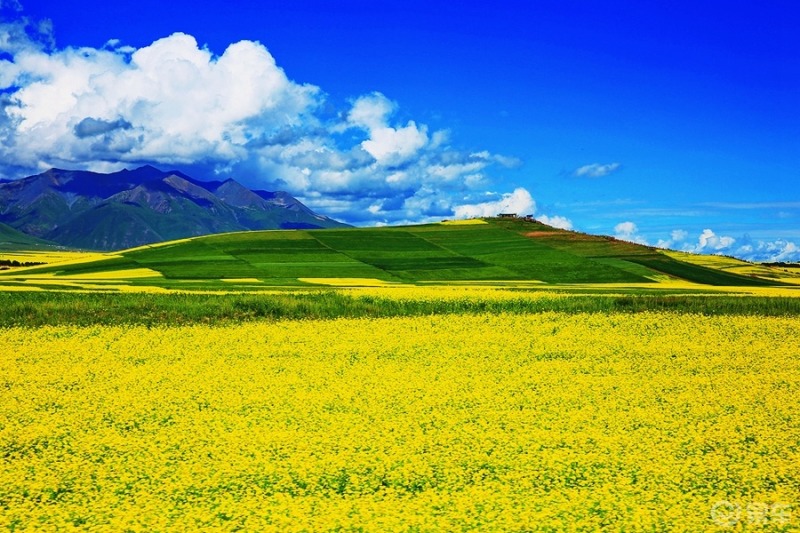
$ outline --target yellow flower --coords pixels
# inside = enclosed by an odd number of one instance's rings
[[[23,530],[198,531],[451,530],[561,530],[698,531],[716,528],[710,512],[716,501],[730,501],[741,507],[740,526],[753,517],[767,521],[774,506],[795,506],[800,489],[799,451],[800,323],[795,318],[716,317],[671,313],[611,314],[542,313],[259,322],[227,326],[152,327],[120,326],[13,328],[0,333],[0,526]],[[397,297],[440,298],[439,290],[397,288]],[[452,298],[469,297],[466,289],[447,292]],[[520,294],[497,291],[497,299]]]

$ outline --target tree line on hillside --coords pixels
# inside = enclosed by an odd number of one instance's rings
[[[41,262],[22,262],[15,260],[10,260],[0,259],[0,269],[6,269],[20,267],[25,267],[43,265],[47,263]]]

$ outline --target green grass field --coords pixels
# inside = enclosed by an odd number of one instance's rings
[[[528,291],[517,291],[517,296],[505,294],[503,298],[496,298],[490,293],[466,293],[456,298],[433,298],[425,296],[396,297],[390,293],[362,295],[357,291],[321,290],[308,292],[288,291],[266,294],[128,293],[122,294],[103,292],[84,294],[71,291],[39,292],[0,292],[0,327],[36,327],[48,325],[73,325],[80,326],[134,324],[144,325],[229,324],[258,320],[320,319],[450,315],[493,313],[529,314],[547,312],[588,313],[672,311],[710,316],[800,316],[800,298],[685,294],[676,293],[658,294],[637,293],[627,294],[572,294],[565,296],[559,293],[536,295]]]
[[[0,223],[0,251],[24,249],[25,250],[49,250],[56,249],[59,247],[54,243],[25,234],[5,224]]]
[[[262,319],[412,316],[455,313],[572,311],[590,312],[675,310],[701,314],[800,315],[800,299],[792,297],[800,287],[784,286],[774,279],[742,275],[670,257],[659,250],[612,239],[559,230],[532,221],[489,219],[484,223],[465,225],[434,224],[402,227],[299,231],[267,231],[220,234],[142,247],[90,259],[7,271],[0,275],[0,288],[26,290],[0,291],[0,326],[63,324],[172,324],[233,322]],[[396,287],[465,287],[464,297],[398,297],[388,292],[365,295],[324,286],[323,281],[358,286],[368,282]],[[766,296],[742,298],[749,291]],[[492,290],[505,294],[499,300],[492,295]]]
[[[560,230],[535,222],[520,220],[486,219],[486,223],[464,225],[436,224],[383,228],[358,228],[327,230],[263,231],[219,234],[121,251],[98,260],[67,264],[55,264],[4,273],[0,278],[0,285],[52,286],[77,275],[87,282],[89,278],[115,272],[118,279],[133,286],[219,290],[222,280],[250,280],[238,286],[246,290],[259,286],[304,286],[309,279],[366,279],[409,284],[430,283],[491,282],[495,283],[536,282],[552,285],[597,284],[622,284],[657,285],[665,280],[721,287],[768,287],[781,285],[781,281],[752,275],[742,275],[680,260],[655,249],[607,238]],[[149,268],[153,276],[127,280],[124,272]]]

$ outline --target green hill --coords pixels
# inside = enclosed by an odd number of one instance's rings
[[[760,286],[779,285],[777,281],[736,274],[675,259],[656,249],[612,239],[556,229],[537,222],[518,219],[487,219],[471,223],[435,224],[382,228],[356,228],[317,230],[257,231],[213,235],[125,250],[103,260],[62,266],[56,265],[25,270],[27,274],[53,273],[57,276],[148,268],[159,273],[164,277],[146,279],[147,284],[171,285],[249,279],[273,285],[296,285],[309,278],[367,278],[399,283],[490,281],[535,281],[551,284],[622,283],[654,283],[669,278],[717,286]]]
[[[56,244],[45,240],[34,237],[19,231],[5,224],[0,223],[0,250],[34,250],[51,249],[57,246]]]

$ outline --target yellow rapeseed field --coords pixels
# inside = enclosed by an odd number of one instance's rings
[[[120,326],[12,328],[0,332],[0,527],[15,530],[57,531],[72,528],[99,531],[464,531],[704,531],[731,527],[786,530],[800,526],[796,505],[800,499],[800,321],[790,318],[696,316],[676,313],[608,314],[545,313],[532,315],[476,315],[316,321],[253,322],[241,325],[168,327]]]
[[[441,221],[440,224],[445,225],[478,225],[489,224],[485,220],[476,218],[472,219],[448,220]]]
[[[4,260],[24,262],[31,262],[47,264],[52,264],[57,263],[66,265],[91,261],[113,256],[113,254],[108,254],[97,252],[82,252],[67,250],[51,250],[49,251],[0,251],[0,260]]]
[[[790,268],[747,262],[733,257],[716,255],[705,255],[682,252],[671,250],[660,250],[666,255],[675,259],[697,265],[721,270],[745,276],[755,276],[778,281],[785,283],[800,284],[800,271],[795,268]]]

